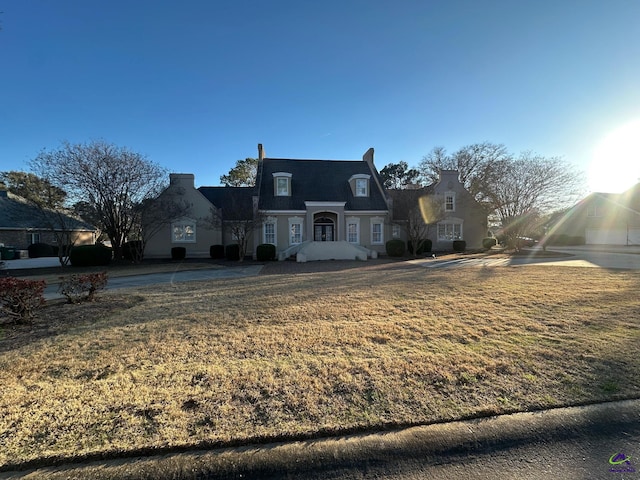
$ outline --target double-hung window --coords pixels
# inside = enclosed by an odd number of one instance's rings
[[[445,196],[445,211],[448,212],[454,212],[455,210],[455,194],[453,193],[446,193]]]
[[[266,244],[271,244],[276,245],[276,226],[275,221],[269,220],[264,223],[263,230],[264,228],[263,242]]]
[[[350,177],[349,182],[351,186],[353,195],[356,197],[369,197],[369,191],[370,175],[366,174],[355,174]]]
[[[356,179],[356,196],[360,197],[364,197],[368,196],[368,180],[366,179]]]
[[[359,218],[347,218],[347,242],[354,244],[360,244],[360,225]]]
[[[302,243],[303,231],[303,219],[299,217],[289,218],[289,244],[294,245]]]
[[[379,219],[372,219],[371,228],[371,243],[375,245],[379,245],[384,243],[383,226],[383,222]]]

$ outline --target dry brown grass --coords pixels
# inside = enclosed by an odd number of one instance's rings
[[[349,429],[374,429],[386,426],[434,422],[466,417],[633,397],[640,395],[639,273],[548,267],[459,269],[446,271],[373,263],[358,269],[293,275],[263,275],[255,278],[186,284],[104,295],[99,303],[76,306],[51,304],[37,325],[27,330],[5,327],[0,345],[0,466],[46,458],[126,452],[134,450],[245,442],[284,436],[308,436]]]

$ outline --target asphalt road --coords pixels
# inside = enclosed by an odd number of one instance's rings
[[[174,284],[192,281],[201,281],[225,278],[238,278],[252,276],[256,276],[260,271],[263,265],[247,265],[249,266],[228,268],[190,270],[173,272],[148,274],[109,278],[106,290],[122,289],[125,288],[136,288],[160,284]],[[44,295],[45,299],[63,298],[58,292],[58,285],[54,285],[46,286]]]

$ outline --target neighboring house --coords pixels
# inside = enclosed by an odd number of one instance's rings
[[[4,190],[0,190],[0,244],[13,247],[19,250],[26,250],[30,244],[37,243],[57,244],[54,232],[70,231],[71,241],[78,245],[95,243],[97,231],[95,227],[77,218],[62,214],[62,221],[56,220],[56,215],[45,215],[36,207],[30,204],[21,197]]]
[[[146,257],[167,257],[174,246],[187,247],[187,257],[208,256],[210,245],[235,243],[228,226],[245,218],[254,221],[252,241],[248,249],[255,256],[257,245],[266,243],[275,245],[280,260],[296,254],[299,261],[322,259],[365,259],[385,252],[385,243],[392,238],[407,239],[402,230],[402,212],[397,211],[391,193],[384,189],[380,176],[374,164],[374,149],[369,149],[360,160],[315,160],[268,158],[259,144],[256,187],[195,187],[193,174],[171,174],[170,186],[164,194],[178,194],[193,207],[188,217],[169,225],[148,241],[145,253]],[[433,248],[451,251],[453,239],[466,239],[468,248],[480,247],[486,234],[487,218],[485,213],[458,181],[457,172],[443,171],[440,182],[424,190],[425,194],[442,203],[443,216],[433,226]],[[211,222],[212,216],[219,218],[221,222]]]
[[[590,245],[640,245],[640,182],[621,194],[603,193],[592,193],[580,201],[555,222],[554,226],[548,230],[548,234],[555,235],[565,235],[584,239],[584,243]]]

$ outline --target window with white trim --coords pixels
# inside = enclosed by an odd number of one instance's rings
[[[371,243],[375,245],[379,245],[384,243],[383,226],[383,221],[376,219],[372,219],[371,228]]]
[[[401,231],[401,227],[398,225],[394,224],[392,227],[392,238],[397,239],[395,238],[400,238]]]
[[[352,217],[347,219],[347,240],[349,243],[358,244],[360,243],[360,219],[358,218]]]
[[[274,219],[267,219],[263,225],[263,243],[276,245],[276,223]]]
[[[462,225],[459,223],[438,223],[438,240],[444,240],[442,241],[453,240],[458,240],[462,239]]]
[[[40,233],[27,233],[29,245],[30,244],[40,243]]]
[[[454,193],[449,192],[445,194],[445,211],[448,212],[454,212],[455,210],[455,193]]]
[[[368,179],[364,179],[358,178],[355,181],[355,195],[358,197],[367,197],[368,195],[368,183],[369,183]]]
[[[192,221],[183,221],[181,222],[176,222],[171,225],[172,239],[172,243],[196,243],[196,223]]]
[[[302,243],[303,227],[303,219],[299,217],[289,218],[289,244],[293,245]]]
[[[274,180],[274,184],[275,196],[291,196],[291,180],[292,174],[285,172],[277,172],[273,174]]]

